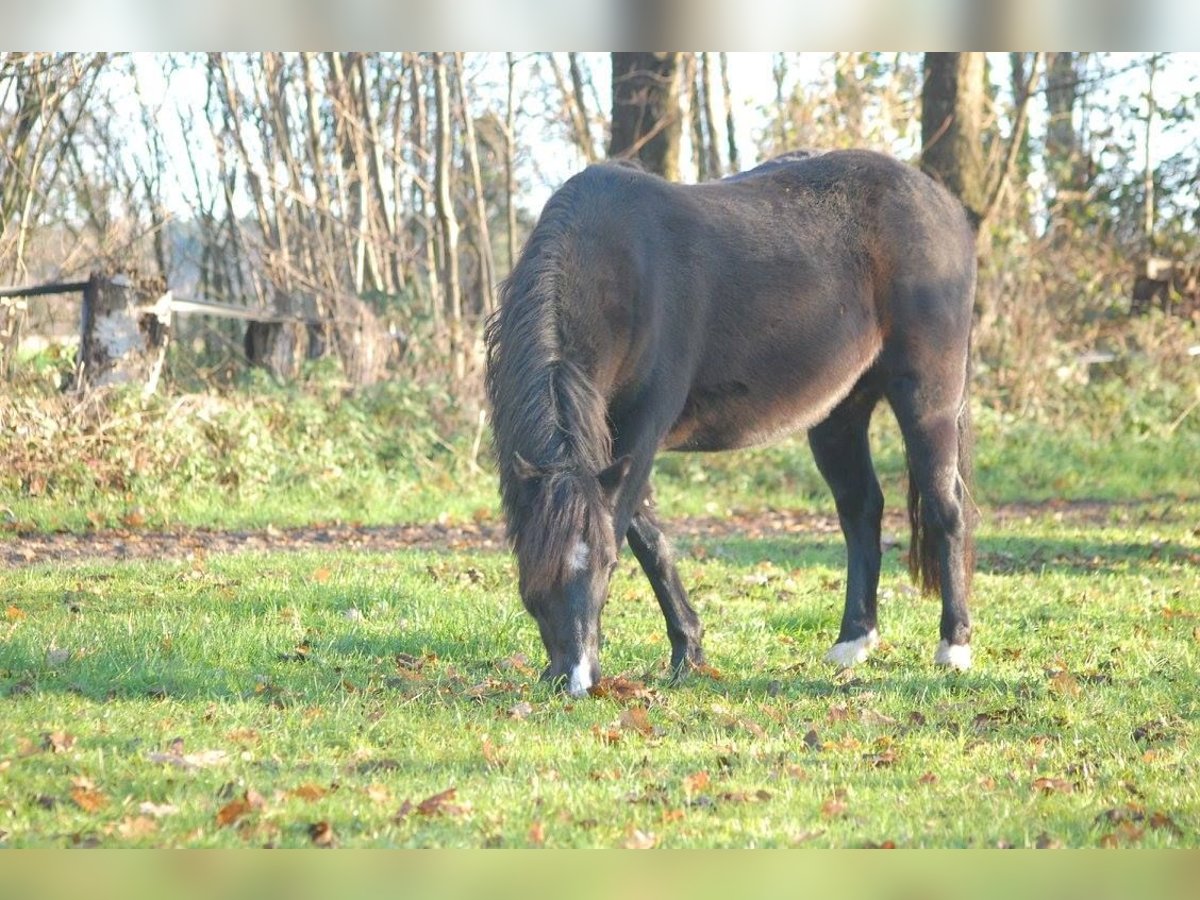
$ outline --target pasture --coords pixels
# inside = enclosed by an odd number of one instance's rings
[[[337,425],[343,471],[319,476],[325,457],[256,439],[261,478],[191,480],[150,463],[117,491],[41,464],[60,491],[5,490],[0,602],[0,847],[1196,847],[1200,833],[1197,661],[1200,648],[1200,499],[1195,492],[1196,429],[1161,428],[1140,434],[1123,419],[1098,440],[1085,421],[1051,429],[981,410],[978,418],[979,559],[973,599],[976,663],[968,673],[933,666],[939,603],[913,591],[904,572],[903,457],[890,415],[878,415],[873,438],[887,501],[880,609],[882,645],[867,663],[842,672],[821,661],[838,630],[845,553],[831,505],[801,437],[769,449],[719,456],[663,456],[656,472],[661,516],[679,552],[681,573],[704,624],[709,667],[675,687],[666,682],[670,649],[649,587],[626,549],[604,615],[603,686],[582,700],[556,694],[538,682],[545,650],[517,595],[515,567],[499,535],[494,474],[463,462],[467,449],[431,438],[413,456],[364,453],[380,415],[350,404],[306,405],[269,393],[229,414],[243,431],[205,465],[225,465],[272,414],[308,418],[311,443]],[[195,440],[228,439],[215,412]],[[89,471],[95,476],[116,450],[99,448]],[[155,410],[119,427],[152,429]]]

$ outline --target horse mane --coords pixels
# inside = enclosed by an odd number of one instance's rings
[[[549,590],[565,582],[574,545],[581,536],[593,548],[603,541],[602,517],[596,514],[603,499],[595,475],[610,462],[611,442],[605,402],[586,372],[572,359],[571,341],[563,327],[575,286],[571,239],[577,212],[579,184],[574,178],[551,197],[510,276],[500,287],[500,306],[486,326],[486,387],[508,539],[518,557],[522,592]]]

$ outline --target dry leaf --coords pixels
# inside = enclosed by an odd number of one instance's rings
[[[9,605],[6,610],[6,617],[8,621],[13,622],[19,621],[26,618],[26,613],[18,607],[14,605]]]
[[[924,785],[931,785],[935,784],[939,781],[939,777],[934,773],[927,771],[920,776],[917,783]]]
[[[708,788],[710,783],[710,777],[706,771],[699,771],[684,777],[682,783],[685,794],[690,796],[700,793]]]
[[[1068,794],[1074,792],[1074,787],[1072,783],[1060,778],[1041,777],[1034,780],[1033,785],[1035,789],[1043,793],[1048,794],[1059,793]]]
[[[307,801],[315,801],[325,796],[328,791],[324,788],[314,784],[304,784],[287,792],[292,796]]]
[[[133,839],[150,836],[157,831],[158,825],[153,819],[142,814],[137,817],[126,817],[117,827],[117,832],[122,838]]]
[[[847,809],[847,805],[845,801],[846,796],[844,791],[836,791],[833,795],[824,802],[821,807],[821,814],[826,818],[837,818],[845,815]]]
[[[253,811],[262,808],[265,802],[261,794],[252,789],[248,789],[240,798],[235,799],[228,803],[219,810],[216,817],[218,825],[223,827],[235,823]]]
[[[333,847],[335,844],[335,836],[331,825],[326,821],[322,820],[315,823],[310,824],[308,830],[309,837],[314,845],[320,847]]]
[[[108,804],[108,799],[101,791],[97,789],[92,781],[84,776],[73,781],[74,788],[71,793],[72,800],[82,811],[90,813],[96,812]]]
[[[530,844],[540,847],[544,845],[545,837],[544,826],[541,821],[535,821],[530,826],[527,837]]]
[[[889,767],[895,763],[897,757],[895,752],[889,749],[877,754],[867,754],[862,758],[875,768],[882,768]]]
[[[593,735],[604,744],[609,745],[615,745],[619,743],[621,739],[621,734],[616,728],[602,728],[598,725],[593,725],[591,729]]]
[[[76,743],[76,737],[63,731],[46,732],[42,736],[42,749],[47,750],[53,753],[59,753],[67,751]]]
[[[385,803],[391,801],[391,792],[386,786],[373,783],[366,787],[365,792],[368,798],[375,803]]]
[[[317,583],[323,584],[329,581],[332,574],[330,569],[325,567],[320,567],[313,572],[311,576],[311,580]]]
[[[623,845],[624,849],[645,850],[653,848],[657,842],[657,836],[652,832],[644,832],[639,829],[631,828]]]
[[[619,724],[621,728],[634,731],[646,737],[651,737],[654,733],[654,728],[651,724],[645,707],[630,707],[621,711],[619,718]]]
[[[1081,689],[1076,679],[1065,671],[1061,671],[1052,676],[1049,683],[1051,691],[1062,696],[1073,697],[1077,697],[1081,694]]]
[[[805,734],[803,738],[804,744],[811,750],[819,751],[823,749],[823,744],[817,733],[814,729],[809,729]]]
[[[423,799],[414,809],[420,815],[429,817],[440,815],[448,815],[453,816],[460,815],[468,810],[465,806],[454,803],[457,793],[456,788],[452,787]]]
[[[501,751],[492,741],[489,736],[485,736],[482,742],[481,751],[486,763],[492,768],[501,768],[505,765],[506,761]]]
[[[251,805],[243,798],[238,798],[228,803],[219,809],[216,816],[217,824],[222,827],[234,824],[251,812]]]
[[[533,711],[532,705],[527,701],[521,701],[516,704],[507,710],[507,716],[518,721],[523,720],[529,716]]]
[[[648,700],[652,698],[652,692],[644,683],[630,680],[622,676],[602,677],[599,682],[588,689],[588,694],[594,697],[612,699],[620,703],[628,703],[634,700]]]

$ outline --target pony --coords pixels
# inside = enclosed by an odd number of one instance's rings
[[[537,626],[550,661],[542,677],[580,696],[600,680],[601,615],[622,542],[627,540],[665,615],[674,679],[705,663],[700,619],[690,603],[654,509],[649,475],[658,451],[722,451],[746,447],[804,428],[819,470],[832,492],[847,550],[845,602],[840,629],[826,659],[844,668],[863,662],[879,641],[877,611],[883,497],[871,459],[867,430],[874,407],[885,398],[901,426],[908,468],[909,570],[926,593],[941,594],[941,617],[934,663],[960,670],[971,666],[969,595],[974,558],[970,494],[969,352],[976,274],[975,236],[960,203],[922,171],[880,153],[850,150],[789,154],[723,180],[687,185],[669,182],[627,163],[594,164],[565,182],[549,199],[501,291],[501,304],[486,326],[486,388],[507,536],[517,561],[520,597]]]

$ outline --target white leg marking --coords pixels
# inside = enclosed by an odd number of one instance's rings
[[[867,635],[855,640],[835,644],[826,654],[825,661],[846,668],[865,661],[871,652],[879,643],[879,636],[877,630],[873,629]]]
[[[586,658],[580,661],[570,674],[567,690],[571,696],[578,697],[584,696],[592,685],[590,664]]]
[[[569,570],[571,574],[578,574],[586,570],[590,557],[590,547],[581,539],[579,539],[573,549],[569,562]]]
[[[972,654],[970,645],[966,644],[958,645],[951,645],[945,640],[941,640],[935,654],[935,663],[944,666],[957,670],[966,670],[970,668],[972,661]]]

